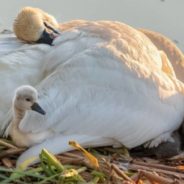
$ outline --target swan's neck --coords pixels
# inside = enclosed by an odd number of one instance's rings
[[[13,116],[12,125],[14,125],[14,127],[18,128],[21,121],[25,115],[26,111],[19,109],[14,106],[14,112]]]
[[[48,130],[42,132],[36,133],[26,132],[22,131],[19,127],[19,125],[22,119],[24,118],[26,111],[20,109],[15,107],[14,105],[14,109],[13,118],[11,122],[10,127],[9,134],[13,141],[17,146],[24,147],[28,147],[35,144],[39,143],[51,136],[52,136],[52,132]]]
[[[22,140],[24,140],[25,135],[26,134],[19,129],[19,125],[21,121],[25,115],[26,112],[23,110],[16,108],[15,104],[14,106],[13,113],[13,118],[10,124],[10,127],[9,134],[15,144],[19,146],[19,142]]]

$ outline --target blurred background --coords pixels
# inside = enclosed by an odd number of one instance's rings
[[[135,27],[139,27],[146,28],[160,32],[164,34],[170,38],[175,41],[180,48],[184,51],[184,0],[0,0],[0,30],[7,29],[12,29],[12,24],[14,19],[21,8],[25,6],[29,6],[38,7],[42,9],[55,16],[60,23],[74,19],[102,20],[114,20],[124,22]]]

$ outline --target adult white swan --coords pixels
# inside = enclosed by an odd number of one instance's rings
[[[50,138],[42,143],[34,146],[29,149],[19,158],[18,163],[19,164],[26,159],[33,156],[38,156],[40,150],[44,147],[55,153],[66,151],[71,149],[68,145],[68,141],[72,139],[76,140],[83,146],[93,146],[123,144],[129,148],[137,146],[156,138],[150,145],[154,146],[165,140],[170,140],[170,134],[179,127],[183,119],[184,113],[184,88],[183,83],[176,78],[172,68],[167,59],[145,35],[129,26],[118,22],[100,21],[96,22],[84,21],[78,21],[78,23],[62,32],[60,36],[53,42],[54,46],[47,51],[40,65],[41,69],[39,71],[42,76],[35,86],[37,88],[39,96],[39,103],[46,112],[46,116],[42,116],[37,113],[30,112],[26,114],[19,127],[22,131],[36,133],[44,131],[50,131],[54,133],[54,137]],[[67,25],[73,25],[72,22]],[[41,46],[34,46],[38,48]]]

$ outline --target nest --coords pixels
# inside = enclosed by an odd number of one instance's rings
[[[16,158],[25,150],[21,148],[18,148],[9,141],[1,139],[0,142],[0,183],[4,184],[7,183],[23,184],[21,183],[48,184],[98,184],[168,184],[184,184],[184,153],[168,159],[161,159],[159,160],[154,158],[130,156],[128,151],[125,147],[116,149],[109,147],[94,148],[86,150],[80,147],[80,149],[62,154],[56,155],[51,154],[48,150],[43,150],[40,154],[41,163],[28,167],[24,164],[21,168],[15,168]],[[95,165],[93,159],[89,159],[90,156],[97,160]],[[89,157],[86,157],[84,153],[88,153]]]

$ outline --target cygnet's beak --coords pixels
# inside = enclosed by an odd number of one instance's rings
[[[39,104],[35,102],[31,107],[32,110],[37,112],[43,115],[47,114],[46,113],[40,106]]]
[[[45,27],[51,31],[49,32],[48,33],[46,29],[45,29],[42,34],[39,40],[35,41],[38,43],[43,43],[47,44],[52,45],[53,40],[60,34],[59,31],[58,31],[51,26],[46,23],[44,23]]]

